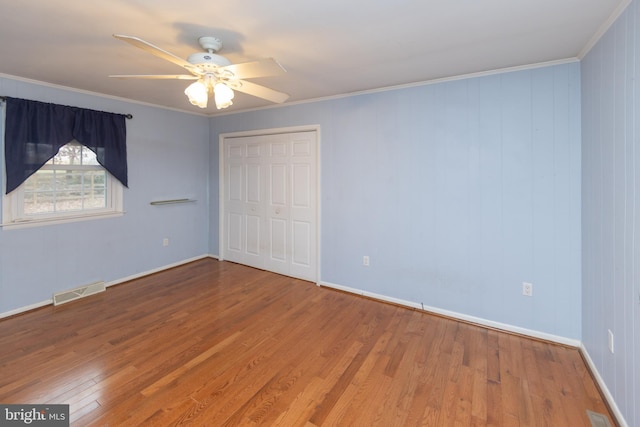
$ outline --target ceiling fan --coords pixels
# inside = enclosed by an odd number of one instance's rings
[[[201,108],[206,108],[209,96],[213,94],[217,109],[228,108],[232,103],[235,90],[276,103],[283,103],[290,95],[244,80],[246,79],[283,74],[287,72],[278,62],[271,58],[237,64],[233,64],[226,58],[216,53],[222,49],[222,43],[218,38],[210,36],[203,36],[197,40],[205,51],[192,54],[185,60],[137,37],[113,34],[114,37],[146,51],[160,58],[167,60],[188,70],[192,74],[160,75],[109,75],[115,78],[161,79],[197,80],[184,90],[191,103]]]

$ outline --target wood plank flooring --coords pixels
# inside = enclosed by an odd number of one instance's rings
[[[218,426],[518,426],[590,426],[585,410],[606,414],[614,423],[578,351],[574,349],[508,334],[324,288],[306,282],[232,263],[205,259],[106,289],[103,293],[56,307],[48,306],[0,321],[0,403],[70,403],[72,426],[162,426],[179,425]]]

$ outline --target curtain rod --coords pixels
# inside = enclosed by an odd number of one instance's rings
[[[133,117],[133,115],[131,114],[124,114],[124,116],[128,119],[132,119]],[[0,96],[0,102],[6,101],[7,96]]]

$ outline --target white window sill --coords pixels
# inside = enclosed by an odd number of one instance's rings
[[[119,211],[117,212],[104,212],[88,214],[89,213],[84,213],[76,215],[52,218],[38,218],[21,220],[13,222],[0,224],[1,227],[5,230],[19,229],[50,225],[76,222],[88,220],[112,218],[123,216],[125,212],[123,211]]]

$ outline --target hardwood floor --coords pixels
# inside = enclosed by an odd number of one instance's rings
[[[590,426],[585,410],[606,414],[613,421],[577,350],[504,333],[320,287],[310,283],[227,262],[205,259],[110,288],[103,293],[56,307],[45,307],[0,321],[0,403],[69,403],[72,425],[159,426],[186,424],[214,426],[263,425],[294,426],[513,426]]]

